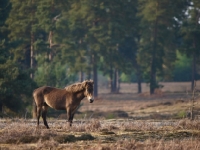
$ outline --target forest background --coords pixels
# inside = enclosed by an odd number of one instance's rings
[[[200,76],[200,1],[196,0],[117,0],[113,1],[109,0],[41,0],[31,0],[27,1],[21,0],[1,0],[0,7],[0,113],[8,111],[17,114],[24,113],[24,111],[30,111],[32,106],[32,93],[35,88],[45,85],[63,88],[69,84],[87,79],[94,79],[94,95],[98,98],[98,85],[102,83],[103,77],[111,93],[120,93],[120,82],[136,82],[138,85],[138,93],[142,93],[141,83],[146,82],[149,86],[149,91],[152,95],[156,88],[163,87],[158,82],[191,81],[191,90],[194,90],[195,82]]]

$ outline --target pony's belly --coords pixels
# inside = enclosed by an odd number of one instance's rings
[[[66,109],[65,105],[62,101],[56,100],[54,100],[50,101],[47,96],[45,98],[44,96],[45,102],[49,107],[50,107],[57,110],[65,110]]]
[[[60,110],[67,110],[65,109],[67,108],[58,106],[53,109]],[[52,108],[53,108],[53,107],[52,106]]]

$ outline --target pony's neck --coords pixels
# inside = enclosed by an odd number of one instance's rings
[[[78,101],[80,101],[85,98],[85,90],[81,90],[81,91],[76,92],[74,96],[75,96]]]

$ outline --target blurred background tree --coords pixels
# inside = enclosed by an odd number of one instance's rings
[[[185,54],[190,58],[191,58],[191,69],[187,71],[191,72],[191,89],[193,90],[194,88],[195,80],[199,79],[199,77],[197,73],[197,67],[198,63],[200,60],[200,45],[199,41],[200,35],[200,2],[196,0],[193,0],[188,7],[186,15],[186,17],[183,21],[182,25],[180,29],[181,38],[182,42],[180,47],[180,51]]]
[[[10,1],[6,0],[8,1],[2,1],[1,5],[0,6],[0,14],[1,18],[0,25],[0,35],[1,33],[0,42],[0,79],[0,113],[8,111],[9,112],[21,114],[26,111],[26,106],[30,105],[32,103],[29,101],[32,96],[32,92],[35,87],[36,89],[36,84],[30,77],[30,69],[24,70],[24,64],[20,61],[16,59],[15,60],[15,55],[12,50],[16,47],[17,43],[14,41],[10,40],[9,34],[10,34],[8,26],[5,22],[9,15],[12,7]]]

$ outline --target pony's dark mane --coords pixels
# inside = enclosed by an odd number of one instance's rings
[[[76,92],[80,91],[84,89],[84,84],[82,83],[75,83],[71,85],[70,85],[64,88],[67,90],[65,91]]]
[[[85,80],[85,81],[76,83],[70,85],[65,87],[66,91],[73,92],[78,92],[84,89],[86,85],[86,82],[88,83],[92,83],[93,85],[93,81],[91,80]]]

